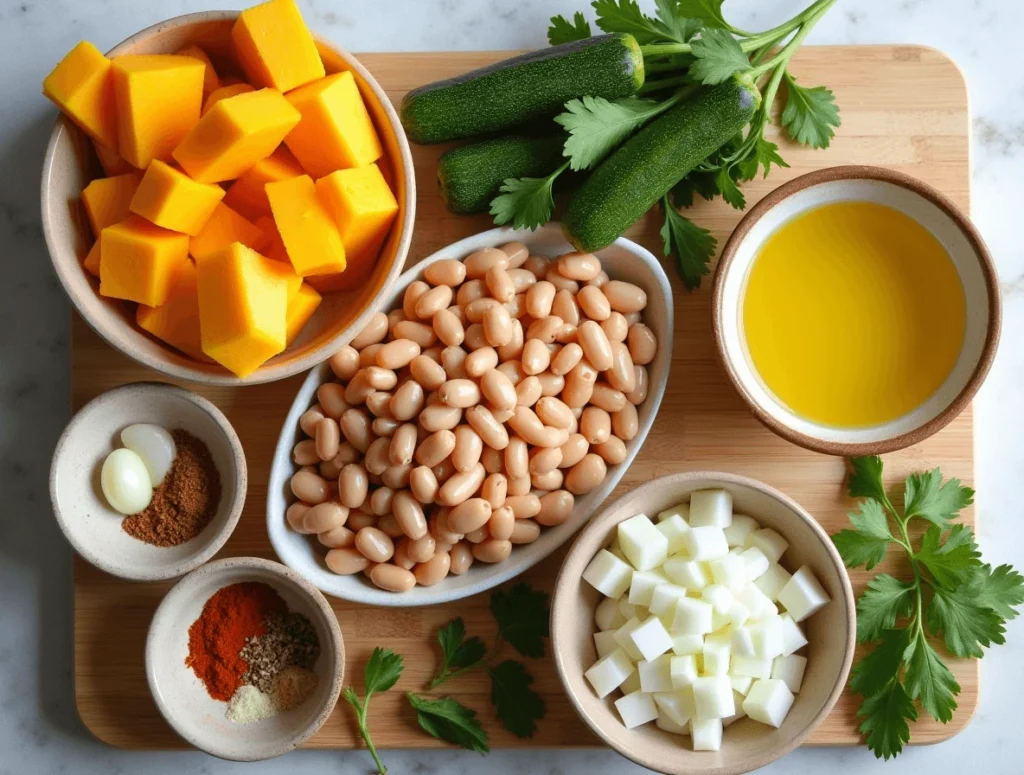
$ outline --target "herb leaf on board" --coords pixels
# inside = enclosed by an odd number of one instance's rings
[[[840,126],[839,110],[833,92],[825,86],[805,87],[798,85],[795,78],[786,71],[784,78],[787,86],[788,96],[782,116],[782,123],[794,141],[818,149],[828,148],[834,136],[834,128]]]
[[[686,287],[691,290],[698,288],[702,277],[709,272],[709,264],[715,253],[717,242],[712,234],[678,213],[667,195],[661,199],[665,220],[660,232],[663,242],[663,250],[666,255],[675,257],[678,269]]]
[[[549,597],[546,592],[534,590],[526,583],[519,583],[507,591],[498,589],[491,595],[490,609],[498,623],[498,637],[506,641],[524,657],[539,658],[545,656],[544,640],[549,634]]]
[[[432,699],[407,692],[407,698],[417,714],[417,720],[421,728],[432,736],[482,754],[490,752],[488,736],[476,718],[477,713],[449,697]]]
[[[522,663],[512,660],[506,660],[489,670],[491,681],[491,699],[498,717],[509,731],[521,738],[529,738],[535,733],[538,721],[544,717],[546,710],[544,701],[530,686],[534,680]]]

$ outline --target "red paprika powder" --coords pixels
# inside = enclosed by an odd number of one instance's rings
[[[228,701],[234,694],[250,666],[239,654],[249,637],[266,634],[265,618],[272,613],[287,613],[287,604],[271,586],[258,582],[241,582],[220,589],[206,601],[200,616],[189,628],[189,653],[185,662],[204,683],[210,696],[215,700]]]

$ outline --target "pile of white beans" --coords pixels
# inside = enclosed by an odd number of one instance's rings
[[[556,259],[530,255],[525,245],[515,242],[428,265],[423,278],[408,285],[401,309],[375,315],[363,331],[329,361],[337,380],[319,386],[316,403],[298,422],[306,437],[294,447],[293,460],[301,468],[292,476],[291,489],[298,500],[287,509],[287,521],[298,533],[315,534],[328,550],[325,563],[336,574],[366,573],[377,587],[396,592],[438,583],[450,573],[464,574],[474,561],[493,563],[508,559],[514,545],[532,543],[544,527],[562,524],[571,514],[575,496],[590,492],[604,480],[608,465],[620,464],[638,430],[637,406],[647,398],[649,365],[658,349],[655,335],[640,319],[647,302],[645,291],[630,283],[610,280],[595,255],[571,252]]]

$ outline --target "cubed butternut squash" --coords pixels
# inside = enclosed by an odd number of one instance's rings
[[[133,167],[117,153],[116,149],[110,148],[99,143],[94,143],[94,148],[101,165],[106,175],[111,177],[129,173],[134,173],[138,174],[140,171]]]
[[[100,241],[98,238],[93,244],[83,261],[83,268],[91,275],[97,278],[100,278]]]
[[[346,265],[345,253],[340,234],[335,223],[317,196],[315,184],[309,176],[304,175],[286,180],[268,183],[266,189],[276,225],[285,246],[290,262],[298,275],[305,277],[312,275],[344,272]]]
[[[374,261],[393,223],[399,209],[396,199],[376,164],[336,171],[316,182],[317,192],[339,229],[350,268],[355,264]]]
[[[272,89],[262,89],[255,92],[240,94],[218,101],[173,151],[174,158],[193,179],[205,183],[214,183],[237,178],[259,161],[269,156],[293,127],[298,123],[300,116],[279,91]]]
[[[205,67],[203,85],[203,94],[204,98],[221,87],[220,79],[208,55],[200,46],[194,44],[185,47],[178,51],[178,55],[191,57],[203,63]]]
[[[246,377],[268,359],[281,352],[286,345],[287,282],[271,266],[272,262],[237,241],[223,250],[206,257],[197,263],[199,307],[202,351],[240,377]]]
[[[260,215],[253,223],[260,233],[259,237],[255,244],[250,246],[256,251],[269,258],[271,257],[266,250],[276,241],[280,241],[280,237],[273,219],[272,215]],[[285,252],[284,256],[287,263],[287,256]]]
[[[114,86],[111,70],[111,62],[91,43],[82,40],[65,56],[43,82],[43,94],[54,103],[95,142],[110,148],[118,147],[118,128]]]
[[[153,159],[169,160],[172,152],[199,120],[205,65],[192,57],[172,55],[123,55],[111,60],[117,110],[118,132],[118,147],[120,155],[137,168],[145,169]]]
[[[321,295],[307,283],[303,282],[288,300],[286,316],[286,344],[290,345],[315,312],[322,300]]]
[[[194,236],[202,230],[225,194],[224,189],[217,185],[200,183],[191,179],[182,172],[159,160],[154,160],[147,169],[131,201],[131,211],[164,228]]]
[[[234,242],[239,242],[259,252],[261,246],[269,239],[264,236],[261,228],[246,219],[226,205],[219,203],[215,208],[211,216],[201,231],[190,240],[189,252],[196,261],[227,247]]]
[[[129,215],[130,204],[139,185],[139,179],[135,172],[117,176],[92,180],[81,193],[81,200],[94,235],[98,239],[103,229],[124,220]]]
[[[100,295],[127,300],[150,306],[160,306],[166,302],[188,259],[188,236],[159,227],[135,214],[120,223],[104,228],[101,234]]]
[[[288,93],[286,98],[302,115],[301,120],[285,139],[286,144],[306,171],[315,178],[326,176],[335,170],[363,166],[373,163],[383,155],[383,149],[352,73],[348,71],[328,76]]]
[[[267,157],[259,161],[230,185],[224,203],[251,219],[256,219],[261,215],[271,215],[270,206],[264,186],[269,182],[290,179],[304,174],[303,168],[283,144]]]
[[[209,94],[205,99],[202,109],[201,114],[204,115],[215,105],[221,100],[244,93],[247,93],[255,91],[254,87],[245,83],[239,83],[220,87]]]
[[[250,82],[256,86],[271,87],[285,92],[324,76],[325,71],[313,37],[306,26],[294,0],[271,0],[242,11],[232,29],[232,41],[237,58]]]
[[[186,261],[179,278],[166,302],[156,308],[140,304],[136,311],[136,321],[141,328],[192,358],[209,363],[211,359],[203,353],[201,342],[197,271],[195,265],[190,261]]]

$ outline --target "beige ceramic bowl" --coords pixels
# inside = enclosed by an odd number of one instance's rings
[[[178,577],[208,561],[225,544],[239,520],[245,500],[247,483],[246,463],[240,440],[224,414],[208,400],[181,387],[160,383],[134,383],[110,390],[93,399],[76,413],[60,437],[53,456],[50,475],[50,494],[55,517],[72,546],[85,560],[108,573],[126,579],[148,581]],[[170,429],[182,428],[206,443],[221,477],[221,503],[211,523],[196,537],[176,547],[156,547],[132,537],[121,528],[124,517],[110,508],[100,488],[100,470],[105,457],[121,445],[119,434],[128,424],[151,423]]]
[[[344,675],[344,643],[337,619],[323,595],[291,570],[277,563],[258,558],[242,557],[212,562],[189,574],[170,590],[157,609],[149,629],[146,645],[146,672],[149,686],[160,712],[177,733],[194,746],[215,756],[238,761],[252,761],[272,758],[288,752],[300,745],[319,730],[337,703]],[[240,724],[226,719],[227,704],[211,698],[202,682],[185,663],[189,650],[189,627],[199,617],[206,602],[218,589],[240,582],[263,582],[274,588],[288,604],[289,610],[303,614],[314,624],[320,644],[320,655],[313,668],[320,679],[312,697],[294,709],[254,723]]]
[[[410,246],[415,210],[415,182],[411,152],[398,117],[385,92],[354,56],[321,40],[317,41],[327,73],[352,70],[386,151],[380,165],[395,192],[400,210],[371,277],[356,290],[327,294],[313,317],[290,347],[242,380],[217,364],[197,362],[143,331],[135,323],[134,305],[98,295],[98,282],[82,269],[81,263],[91,244],[90,230],[78,195],[91,179],[104,175],[86,136],[67,119],[60,117],[51,135],[43,166],[41,201],[44,234],[55,272],[78,313],[109,344],[140,363],[172,377],[204,384],[258,384],[282,379],[312,368],[349,341],[368,322],[400,275]],[[181,15],[143,30],[112,49],[107,55],[172,53],[189,44],[198,43],[218,62],[230,54],[230,31],[238,12],[220,11]]]
[[[848,456],[882,454],[916,444],[940,430],[964,410],[988,374],[999,338],[1001,311],[998,278],[988,250],[970,219],[939,191],[902,173],[877,167],[851,166],[821,169],[787,182],[763,199],[746,214],[726,244],[717,268],[712,306],[714,331],[719,354],[728,376],[757,419],[774,432],[798,445],[827,454]],[[863,428],[838,428],[817,423],[794,413],[767,388],[752,365],[743,335],[742,302],[750,269],[766,239],[791,218],[822,205],[841,201],[866,201],[885,205],[908,215],[930,231],[946,249],[960,277],[965,292],[967,321],[964,340],[959,358],[944,383],[920,407],[887,423]]]
[[[571,547],[556,581],[551,612],[552,649],[563,686],[580,716],[607,744],[632,761],[666,775],[736,775],[762,767],[799,746],[829,713],[843,690],[855,651],[855,599],[846,570],[831,540],[814,518],[789,497],[753,479],[724,473],[690,472],[661,477],[641,486],[622,497],[593,519]],[[802,652],[809,659],[801,690],[783,725],[777,730],[744,718],[727,727],[720,752],[692,752],[690,738],[661,731],[651,724],[630,730],[623,725],[613,703],[619,692],[599,700],[583,674],[597,659],[593,638],[595,609],[602,596],[581,577],[592,557],[614,539],[618,523],[641,512],[650,516],[688,499],[691,491],[720,487],[731,492],[736,512],[745,513],[784,536],[790,545],[781,562],[790,571],[807,564],[831,598],[831,603],[803,623],[810,644]]]

